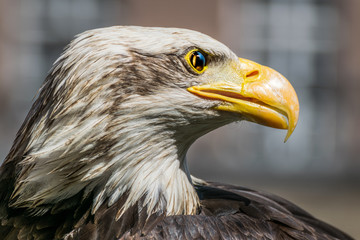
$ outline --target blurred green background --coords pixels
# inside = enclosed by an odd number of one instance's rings
[[[239,56],[253,60],[276,69],[287,77],[297,91],[300,103],[300,118],[297,128],[287,143],[283,143],[285,132],[245,122],[235,124],[221,128],[199,139],[189,151],[188,160],[193,175],[209,180],[227,182],[272,192],[291,200],[315,215],[360,239],[360,35],[360,0],[184,0],[180,1],[160,0],[0,0],[0,161],[5,158],[17,131],[31,106],[32,100],[53,63],[73,36],[87,29],[116,25],[130,25],[180,27],[193,29],[207,34],[225,43]]]

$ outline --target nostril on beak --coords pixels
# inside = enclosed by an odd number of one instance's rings
[[[252,78],[255,79],[259,76],[259,71],[258,70],[254,70],[249,72],[246,74],[246,79]]]

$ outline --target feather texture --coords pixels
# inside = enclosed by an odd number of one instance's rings
[[[265,240],[292,239],[307,239],[322,240],[339,239],[344,240],[352,238],[333,227],[316,219],[306,212],[293,204],[277,196],[244,188],[214,183],[208,183],[195,186],[201,198],[201,206],[197,215],[177,215],[173,216],[155,215],[146,224],[134,225],[124,232],[123,226],[135,221],[142,222],[141,213],[136,216],[126,216],[118,222],[103,222],[114,218],[114,211],[109,209],[99,211],[100,217],[93,223],[83,226],[65,237],[68,239],[97,239],[96,235],[103,237],[100,239],[114,239],[114,235],[121,239],[240,239],[261,239]],[[133,213],[139,211],[129,211]]]

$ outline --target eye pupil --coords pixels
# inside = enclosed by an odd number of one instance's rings
[[[204,55],[199,51],[193,51],[191,55],[189,60],[193,67],[198,71],[202,71],[206,65],[206,59]]]

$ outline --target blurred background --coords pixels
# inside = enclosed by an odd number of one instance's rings
[[[360,239],[360,42],[360,0],[184,0],[180,1],[160,0],[0,0],[0,160],[4,159],[20,126],[32,104],[33,98],[54,62],[68,42],[77,34],[88,29],[116,25],[130,25],[180,27],[192,29],[205,33],[225,43],[239,56],[253,60],[276,69],[290,80],[298,94],[300,105],[300,118],[297,128],[287,143],[283,143],[286,132],[268,128],[247,122],[238,123],[221,128],[199,139],[189,151],[188,160],[192,174],[208,180],[225,182],[250,187],[275,193],[294,202],[315,215]]]

